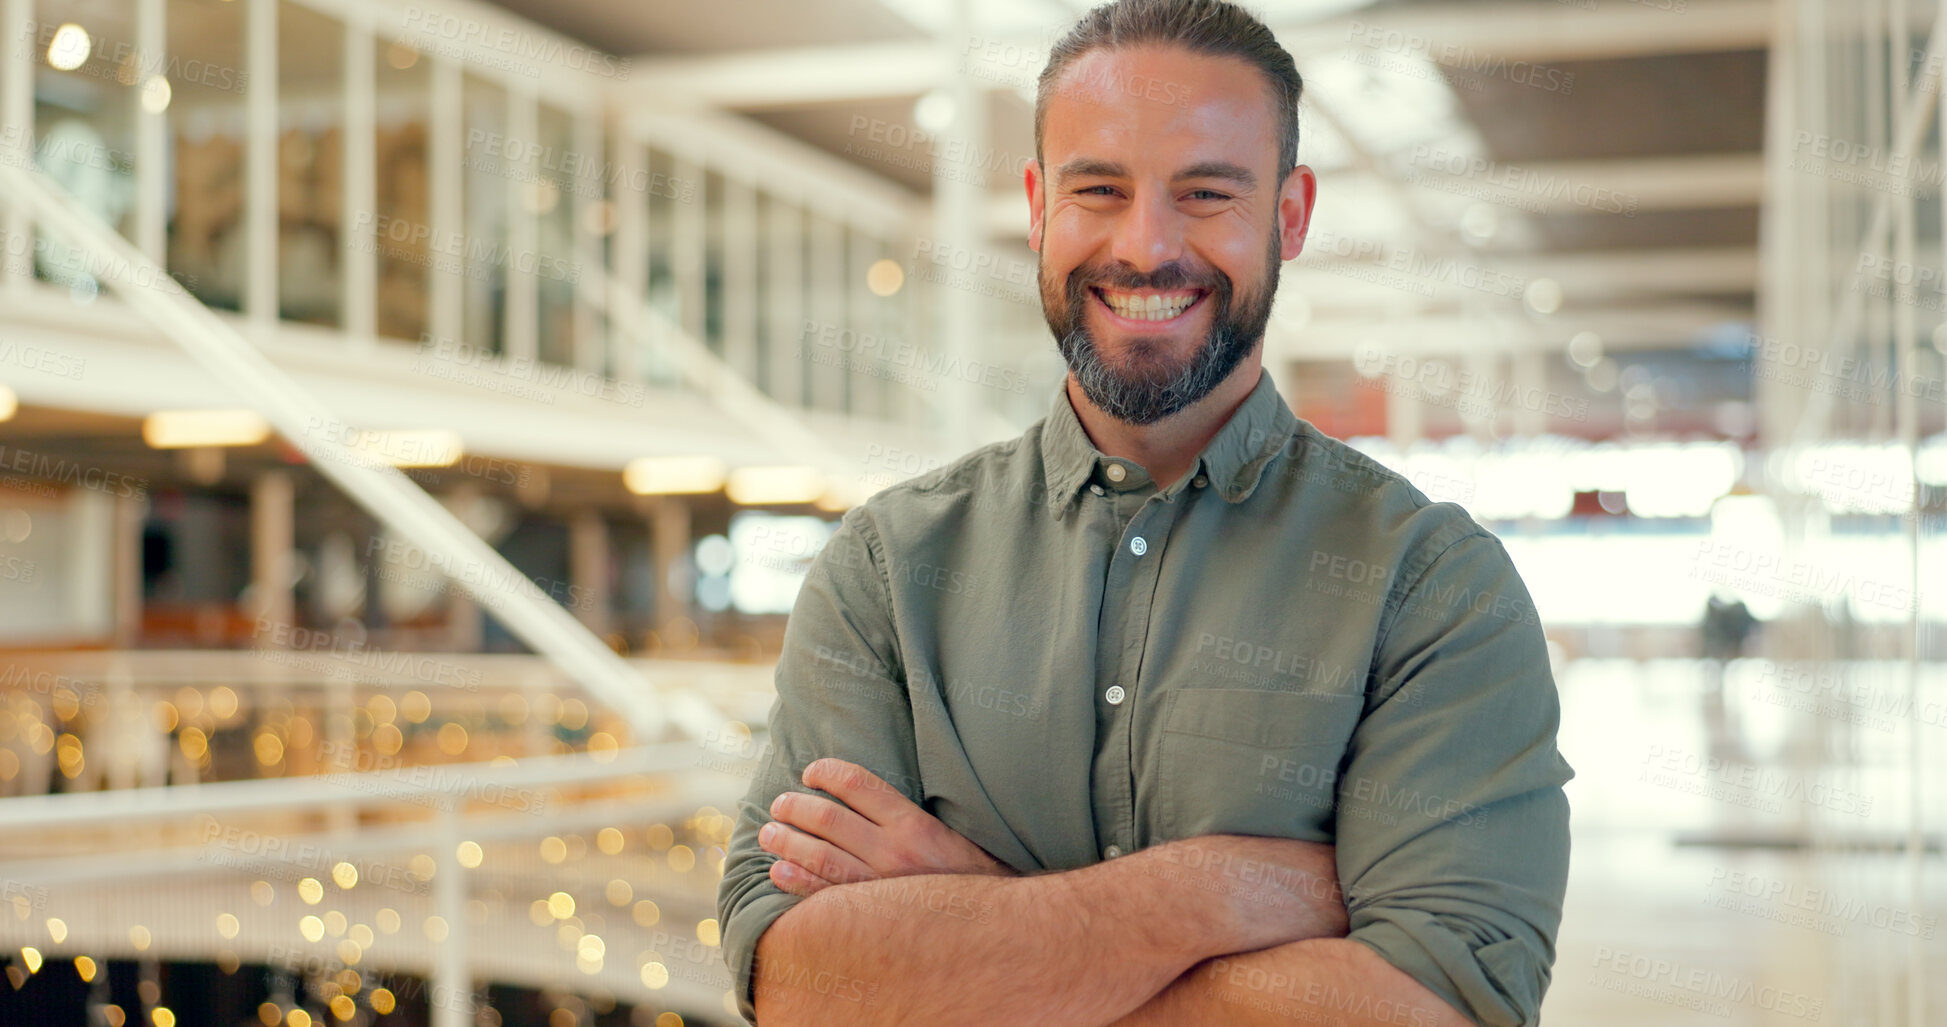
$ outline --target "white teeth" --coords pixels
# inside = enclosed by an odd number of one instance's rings
[[[1177,297],[1166,301],[1162,296],[1153,294],[1143,297],[1133,297],[1103,293],[1104,300],[1121,316],[1134,320],[1163,321],[1172,319],[1180,314],[1195,302],[1196,296]]]

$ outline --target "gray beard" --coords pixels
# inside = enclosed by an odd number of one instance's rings
[[[1088,400],[1107,415],[1132,425],[1149,425],[1175,414],[1205,397],[1234,372],[1264,336],[1281,270],[1278,236],[1272,233],[1264,287],[1237,307],[1229,278],[1215,274],[1208,282],[1196,282],[1178,267],[1168,265],[1148,275],[1122,274],[1084,282],[1071,273],[1065,294],[1065,309],[1052,308],[1045,281],[1042,290],[1045,316],[1072,375]],[[1213,324],[1202,347],[1183,361],[1167,361],[1164,340],[1141,337],[1133,339],[1125,368],[1111,366],[1086,328],[1085,305],[1093,299],[1089,286],[1099,284],[1132,289],[1146,287],[1172,289],[1198,284],[1210,290],[1204,301],[1213,305]]]
[[[1059,341],[1060,349],[1078,385],[1091,403],[1110,416],[1133,425],[1149,425],[1170,416],[1204,398],[1231,374],[1255,346],[1255,340],[1231,330],[1231,326],[1219,324],[1195,354],[1171,367],[1156,361],[1144,361],[1146,367],[1119,370],[1109,365],[1087,330],[1079,325]],[[1149,349],[1149,340],[1137,340],[1138,351]]]

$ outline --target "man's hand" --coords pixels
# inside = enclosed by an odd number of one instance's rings
[[[790,790],[777,795],[769,810],[775,822],[759,830],[760,847],[780,857],[768,873],[780,889],[803,898],[830,885],[918,874],[982,874],[1013,877],[1014,871],[907,799],[902,793],[861,766],[834,757],[815,760],[803,771],[803,784],[835,795],[843,804]]]

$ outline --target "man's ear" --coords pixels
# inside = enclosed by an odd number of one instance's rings
[[[1043,180],[1038,159],[1026,164],[1024,175],[1024,184],[1030,209],[1030,230],[1027,243],[1032,251],[1040,252],[1045,208],[1043,202]]]
[[[1281,259],[1289,261],[1300,255],[1305,244],[1317,192],[1317,177],[1308,166],[1300,164],[1294,168],[1282,185],[1279,204],[1278,221],[1281,243],[1280,247]]]

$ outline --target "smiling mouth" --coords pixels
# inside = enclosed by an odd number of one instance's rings
[[[1176,320],[1198,305],[1208,294],[1207,290],[1141,291],[1125,291],[1091,287],[1091,291],[1111,312],[1125,320],[1158,323]]]

